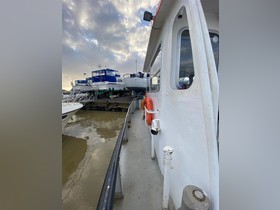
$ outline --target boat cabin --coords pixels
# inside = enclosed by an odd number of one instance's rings
[[[102,70],[98,70],[92,71],[92,82],[121,82],[122,80],[120,75],[118,71],[117,70],[109,69],[100,69]]]
[[[219,0],[176,0],[172,1],[161,0],[155,14],[145,13],[144,19],[151,22],[151,32],[143,70],[151,75],[147,96],[153,105],[151,110],[146,109],[145,114],[153,116],[153,121],[149,127],[151,131],[152,150],[154,149],[158,164],[166,182],[164,188],[168,189],[168,200],[172,202],[177,210],[181,205],[186,187],[195,186],[203,190],[203,194],[211,201],[211,209],[219,210],[219,176],[217,131],[218,133],[218,109],[219,87],[217,68],[219,60]],[[167,177],[164,159],[166,145],[173,149],[172,156],[172,168]]]

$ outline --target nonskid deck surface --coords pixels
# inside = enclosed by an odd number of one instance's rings
[[[163,178],[157,163],[157,159],[153,160],[150,157],[150,136],[149,131],[142,119],[143,112],[140,110],[135,110],[134,114],[131,115],[131,126],[128,130],[128,142],[123,145],[120,158],[120,167],[122,184],[123,188],[122,188],[124,197],[121,199],[116,199],[114,203],[114,210],[161,210],[162,196],[162,190]]]

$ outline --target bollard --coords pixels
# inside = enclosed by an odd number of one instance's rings
[[[193,185],[189,185],[185,187],[183,191],[183,195],[182,199],[181,208],[178,209],[180,210],[209,210],[210,208],[210,201],[205,192],[201,189],[200,188]]]

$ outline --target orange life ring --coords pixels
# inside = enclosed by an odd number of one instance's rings
[[[141,104],[141,109],[144,110],[144,108],[146,105],[146,96],[145,96],[142,101]]]
[[[154,111],[153,103],[151,99],[147,97],[146,96],[145,102],[146,100],[146,107],[148,111]],[[150,113],[146,113],[146,121],[147,125],[151,126],[152,121],[154,118],[154,114]]]

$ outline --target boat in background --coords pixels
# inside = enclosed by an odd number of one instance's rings
[[[96,70],[92,71],[92,76],[89,80],[89,83],[93,89],[93,90],[98,91],[114,91],[125,90],[125,87],[123,82],[121,76],[117,70],[110,69],[106,68],[108,69],[104,69]]]
[[[71,92],[78,92],[82,93],[89,92],[95,91],[94,90],[91,85],[90,82],[91,78],[89,78],[91,77],[87,78],[83,80],[75,80],[75,82],[72,86]]]
[[[62,102],[65,103],[74,102],[78,102],[84,104],[87,102],[92,101],[94,101],[96,98],[96,94],[95,96],[94,92],[84,92],[70,90],[72,91],[66,94],[62,94]]]
[[[148,90],[150,74],[146,73],[138,72],[139,73],[125,74],[123,76],[123,80],[125,87],[129,90],[136,92],[144,92]]]
[[[79,110],[83,107],[83,104],[82,104],[78,102],[65,102],[67,103],[62,103],[62,132],[63,132],[66,125],[73,115]]]

